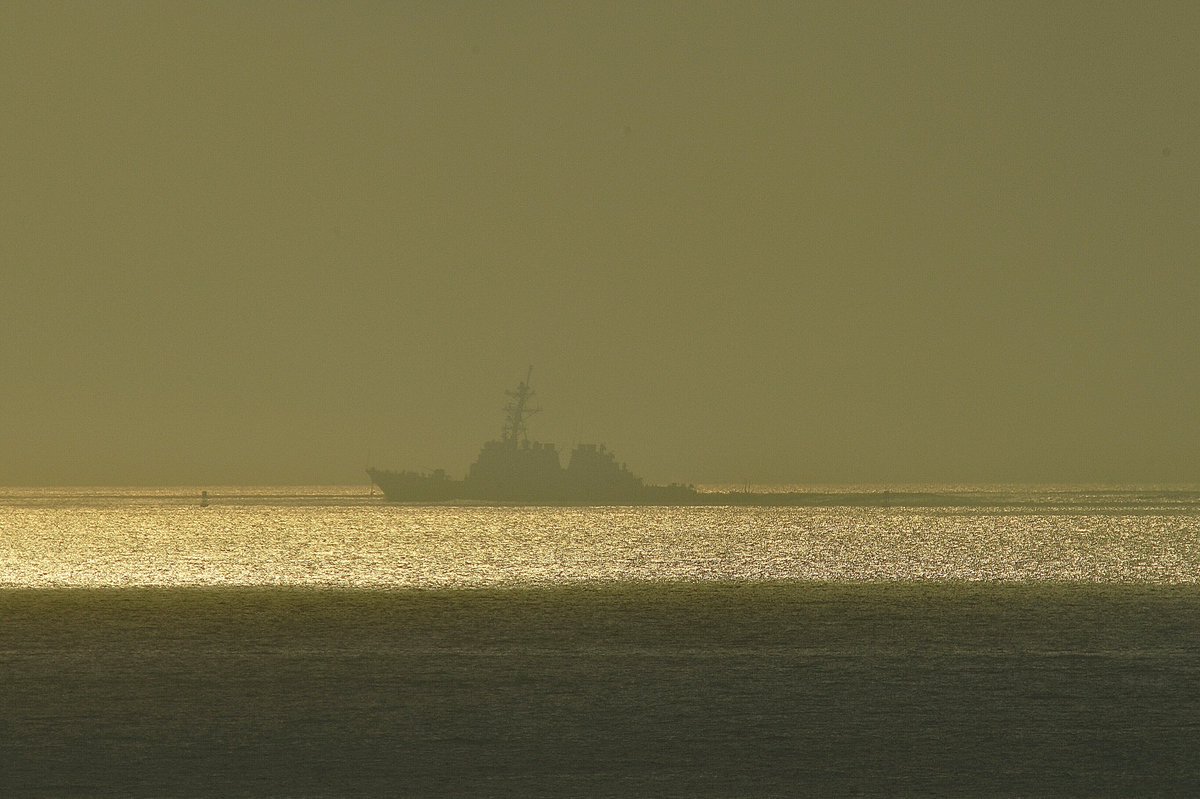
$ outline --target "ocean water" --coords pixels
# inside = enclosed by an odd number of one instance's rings
[[[583,582],[808,581],[1057,581],[1174,584],[1200,581],[1200,491],[1150,488],[958,489],[962,506],[933,508],[825,507],[529,507],[388,505],[362,487],[279,488],[211,488],[209,506],[200,507],[200,489],[12,489],[0,491],[0,587],[219,586],[247,585],[408,588],[558,585]]]
[[[0,797],[288,796],[545,797],[574,796],[1184,796],[1200,794],[1200,495],[1189,488],[955,488],[963,502],[944,508],[573,508],[391,506],[363,488],[209,488],[210,504],[201,508],[198,489],[0,489]]]

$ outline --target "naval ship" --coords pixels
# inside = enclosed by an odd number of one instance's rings
[[[454,480],[442,468],[428,472],[367,469],[369,476],[388,501],[413,503],[471,501],[529,504],[696,504],[700,493],[694,487],[681,485],[647,485],[602,444],[579,444],[571,452],[565,468],[555,444],[530,441],[526,424],[530,416],[542,410],[531,404],[534,392],[530,384],[532,366],[515,390],[506,391],[505,420],[500,439],[486,442],[464,478]]]

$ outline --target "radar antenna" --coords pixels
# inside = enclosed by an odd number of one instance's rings
[[[540,407],[534,408],[528,407],[528,401],[533,397],[534,393],[530,386],[532,366],[530,366],[524,381],[518,384],[516,390],[504,392],[512,399],[505,405],[506,419],[503,432],[502,441],[506,446],[515,447],[527,441],[526,419],[531,415],[541,411]]]

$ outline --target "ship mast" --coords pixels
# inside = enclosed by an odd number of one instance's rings
[[[507,446],[514,448],[523,442],[527,440],[526,418],[542,410],[528,407],[528,402],[534,393],[529,385],[533,366],[530,366],[524,381],[519,384],[515,391],[508,391],[504,392],[512,399],[505,405],[506,417],[502,438],[502,442]]]

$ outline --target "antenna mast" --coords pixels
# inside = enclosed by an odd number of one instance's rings
[[[521,443],[527,441],[526,419],[531,415],[541,411],[541,408],[528,408],[528,401],[535,395],[529,384],[533,366],[529,366],[525,380],[518,385],[516,390],[504,392],[512,399],[505,405],[506,417],[502,438],[502,442],[508,447],[516,447]]]

